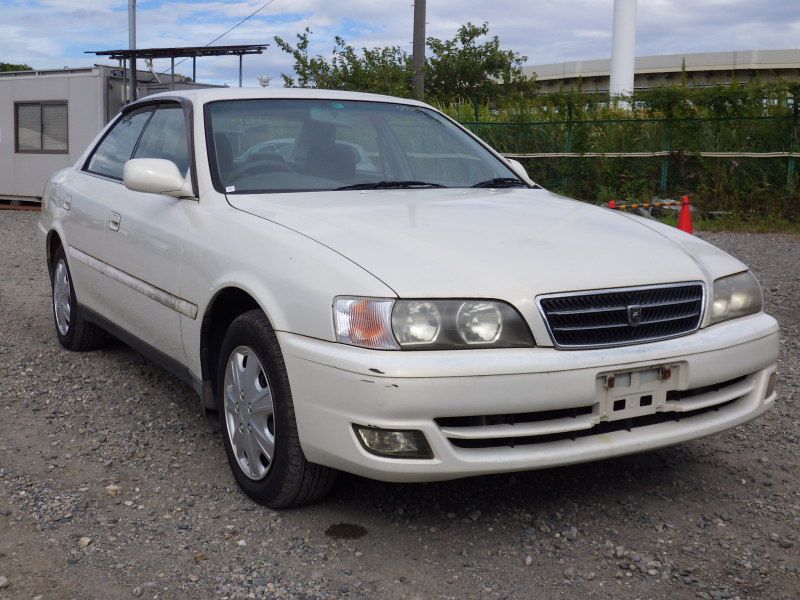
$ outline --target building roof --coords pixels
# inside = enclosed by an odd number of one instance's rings
[[[635,57],[635,73],[640,74],[673,72],[680,72],[684,58],[687,73],[695,72],[744,70],[761,71],[780,69],[800,69],[800,49],[783,49],[779,50],[754,50],[723,52],[711,52],[645,56]],[[538,81],[546,81],[552,79],[599,77],[609,76],[611,59],[596,59],[598,60],[574,61],[560,63],[524,66],[522,70],[527,77],[535,73]]]

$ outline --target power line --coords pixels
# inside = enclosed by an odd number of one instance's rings
[[[220,39],[245,22],[254,16],[259,12],[274,2],[276,0],[270,0],[267,2],[251,14],[212,41],[205,45],[205,48],[209,46]],[[184,58],[175,65],[176,67],[189,58]]]

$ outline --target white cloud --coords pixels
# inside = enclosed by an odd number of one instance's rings
[[[527,56],[529,65],[610,57],[613,0],[564,0],[545,2],[514,0],[440,0],[428,4],[427,35],[450,39],[461,24],[490,22],[490,34],[499,36],[503,47]],[[291,59],[274,45],[275,34],[294,44],[296,34],[309,26],[313,32],[311,52],[329,56],[337,33],[356,48],[395,45],[411,52],[413,2],[354,0],[344,3],[316,0],[277,0],[215,44],[273,44],[265,54],[244,57],[245,85],[257,85],[255,75],[278,75],[291,69]],[[639,0],[637,23],[637,55],[796,47],[800,25],[800,2],[778,0]],[[126,0],[94,0],[91,4],[72,0],[0,0],[3,17],[0,27],[0,61],[30,64],[37,68],[57,68],[107,62],[83,51],[126,48],[128,42]],[[164,0],[137,0],[137,47],[203,46],[261,6],[266,0],[171,2]],[[238,85],[238,60],[232,56],[198,60],[198,79]],[[168,69],[169,61],[156,61],[157,69]],[[178,69],[188,74],[191,62],[186,62]]]

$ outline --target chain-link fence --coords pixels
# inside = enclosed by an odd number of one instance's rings
[[[502,154],[522,161],[533,179],[551,191],[592,202],[614,200],[645,202],[654,198],[675,198],[687,194],[702,211],[739,211],[743,213],[794,219],[800,218],[800,178],[794,162],[800,157],[797,122],[792,116],[749,119],[632,120],[555,122],[519,124],[499,123],[463,123]]]

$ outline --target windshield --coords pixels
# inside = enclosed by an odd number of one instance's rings
[[[477,185],[526,186],[513,171],[466,133],[435,111],[407,105],[365,101],[285,100],[222,100],[206,107],[207,138],[213,179],[218,190],[227,193],[256,193],[351,189],[385,189],[393,187],[472,187]]]

